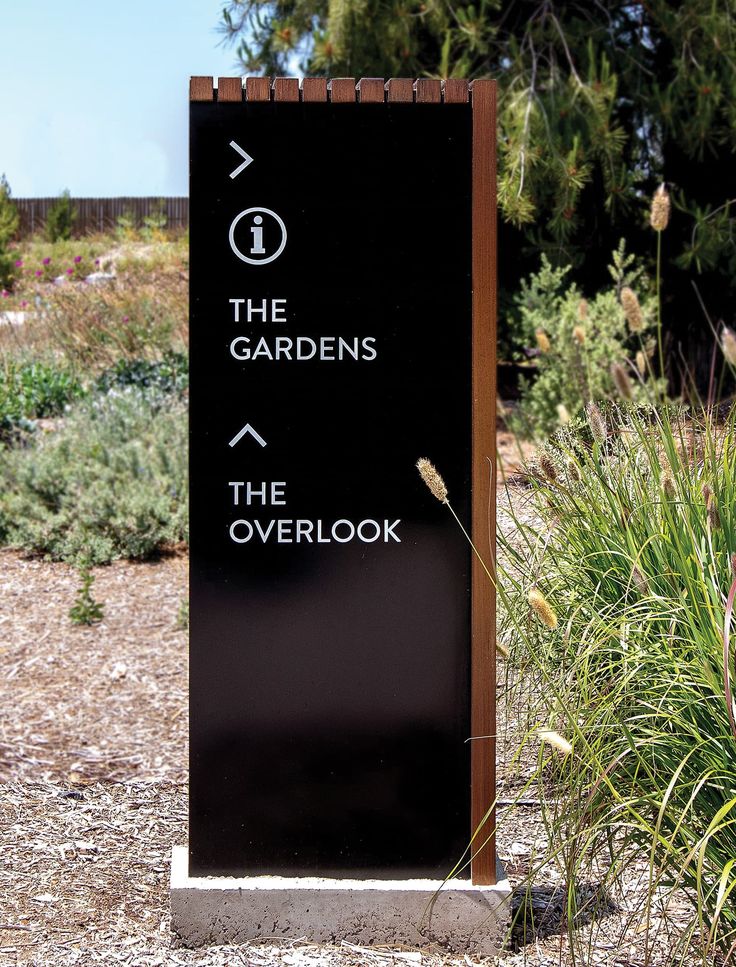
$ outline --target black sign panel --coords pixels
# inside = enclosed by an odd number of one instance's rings
[[[191,106],[191,695],[190,874],[445,876],[462,853],[470,837],[470,555],[448,512],[430,495],[414,468],[417,457],[428,456],[442,469],[456,510],[469,526],[471,471],[471,109],[469,105],[196,103]]]

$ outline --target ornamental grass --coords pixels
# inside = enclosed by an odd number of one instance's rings
[[[499,536],[506,568],[499,582],[504,640],[513,642],[510,661],[535,680],[535,717],[564,737],[570,751],[556,763],[540,759],[540,791],[549,825],[551,848],[570,891],[603,866],[609,887],[623,883],[645,856],[648,866],[648,903],[640,929],[645,930],[657,904],[687,897],[693,908],[690,931],[672,946],[671,964],[683,962],[696,948],[704,964],[736,962],[736,728],[731,683],[736,673],[730,638],[731,609],[736,591],[736,408],[724,422],[705,410],[604,405],[563,427],[547,446],[547,459],[566,474],[529,474],[538,523],[518,518],[513,538]],[[554,605],[556,621],[543,623],[529,611],[529,577]]]

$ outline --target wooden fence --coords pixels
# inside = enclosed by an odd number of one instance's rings
[[[166,216],[166,230],[183,231],[188,227],[189,213],[189,199],[185,197],[117,197],[113,198],[71,198],[72,203],[77,213],[73,230],[75,236],[112,231],[117,226],[119,218],[130,218],[138,229],[142,227],[144,218],[161,212]],[[20,217],[19,236],[24,237],[43,231],[49,210],[59,198],[14,198]]]

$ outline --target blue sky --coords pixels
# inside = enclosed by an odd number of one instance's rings
[[[188,83],[190,74],[236,75],[234,49],[220,46],[217,31],[222,0],[120,0],[96,5],[86,0],[0,0],[0,173],[5,172],[15,197],[54,196],[67,187],[74,196],[161,195],[187,195]]]

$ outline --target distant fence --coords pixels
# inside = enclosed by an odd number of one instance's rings
[[[166,230],[186,230],[189,220],[189,199],[185,197],[117,197],[113,198],[71,198],[77,214],[74,224],[73,235],[107,232],[115,228],[121,216],[130,217],[138,228],[142,227],[144,217],[162,212],[166,216]],[[43,231],[50,208],[58,202],[58,198],[14,198],[20,217],[20,236],[27,236]]]

